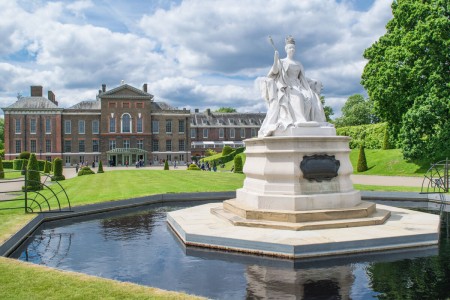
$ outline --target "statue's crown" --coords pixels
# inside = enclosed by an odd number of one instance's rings
[[[295,41],[294,38],[290,35],[287,37],[286,37],[285,41],[286,45],[291,44],[295,45]]]

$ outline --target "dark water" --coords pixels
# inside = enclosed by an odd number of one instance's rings
[[[144,212],[142,208],[115,213],[101,214],[62,221],[46,223],[19,249],[11,256],[30,262],[93,275],[194,294],[216,299],[420,299],[446,299],[450,297],[450,246],[447,223],[448,215],[444,217],[439,247],[411,251],[387,252],[374,255],[349,256],[329,259],[292,261],[214,251],[196,248],[185,248],[173,234],[165,221],[166,212],[183,207],[175,204],[167,206],[150,206]]]

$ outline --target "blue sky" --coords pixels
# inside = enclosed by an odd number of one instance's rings
[[[29,85],[43,85],[45,93],[50,89],[55,93],[61,107],[68,107],[81,101],[94,99],[99,88],[105,83],[108,89],[118,86],[122,80],[139,88],[146,82],[156,101],[164,101],[176,107],[203,110],[207,108],[215,109],[224,106],[234,107],[243,112],[262,112],[267,109],[258,91],[258,82],[268,71],[273,60],[273,51],[267,36],[272,36],[279,51],[284,56],[284,37],[293,35],[297,43],[296,58],[303,63],[307,76],[322,81],[324,86],[322,93],[338,115],[346,99],[354,93],[365,93],[359,82],[365,62],[362,52],[385,33],[385,25],[392,17],[389,0],[298,0],[207,0],[170,1],[166,0],[84,0],[80,1],[0,0],[0,106],[5,107],[15,102],[17,93],[29,96]]]

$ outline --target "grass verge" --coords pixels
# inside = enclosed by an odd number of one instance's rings
[[[175,292],[169,292],[158,289],[125,282],[121,282],[73,272],[63,271],[51,268],[23,262],[17,260],[0,257],[0,299],[203,299],[198,297]]]

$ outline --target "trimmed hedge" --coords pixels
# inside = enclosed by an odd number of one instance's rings
[[[19,159],[27,159],[27,161],[30,157],[31,153],[27,151],[24,151],[19,154]]]
[[[226,146],[223,147],[222,152],[222,156],[225,156],[233,152],[233,150],[231,146],[226,145]]]
[[[43,172],[47,174],[49,174],[51,171],[51,163],[49,161],[45,161],[44,166],[44,170]]]
[[[4,179],[5,177],[3,166],[2,159],[0,156],[0,179]]]
[[[236,155],[234,158],[234,173],[243,173],[243,166],[242,157],[240,155]]]
[[[95,173],[90,167],[86,166],[82,168],[81,169],[78,173],[77,175],[79,176],[88,175],[95,174]]]
[[[25,159],[14,159],[13,162],[13,169],[16,170],[22,170],[22,167]]]
[[[60,181],[65,180],[65,176],[63,174],[63,164],[61,159],[59,158],[55,158],[53,162],[53,166],[54,176],[52,176],[51,180],[54,181]]]
[[[195,164],[190,164],[188,168],[188,170],[193,170],[198,171],[201,169]]]
[[[35,155],[36,154],[31,154],[28,162],[27,171],[27,180],[28,178],[27,186],[23,186],[21,190],[33,191],[37,191],[42,189],[41,178],[40,172],[38,168],[38,161]]]
[[[168,160],[166,160],[164,166],[164,170],[169,170],[169,167]]]
[[[13,169],[13,161],[9,160],[5,160],[3,161],[2,162],[3,168],[6,169]]]
[[[240,147],[242,148],[238,148],[231,152],[227,155],[218,158],[210,159],[204,159],[201,161],[205,162],[209,162],[210,165],[214,165],[214,163],[217,165],[225,164],[226,163],[233,160],[236,155],[244,152],[245,151],[245,147]]]
[[[337,135],[344,136],[351,136],[350,148],[353,149],[358,147],[364,143],[366,149],[382,149],[385,143],[385,137],[387,130],[387,123],[376,123],[378,124],[373,124],[336,128]]]

